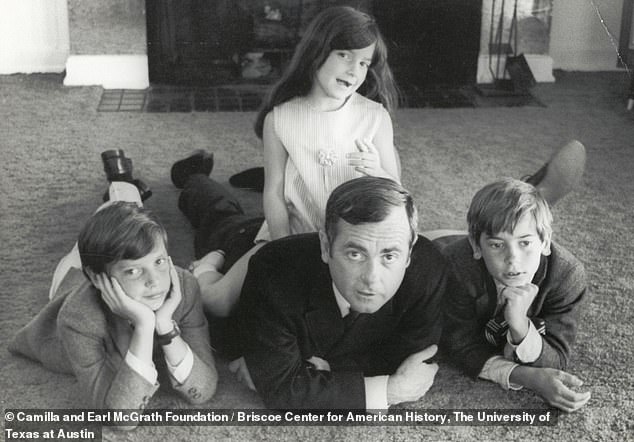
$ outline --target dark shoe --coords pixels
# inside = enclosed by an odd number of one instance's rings
[[[174,185],[178,188],[183,188],[189,176],[200,173],[208,176],[211,172],[214,164],[213,153],[203,150],[196,150],[193,154],[186,158],[178,161],[171,167],[171,179]]]
[[[126,158],[124,152],[120,148],[115,150],[108,150],[101,153],[102,162],[103,162],[104,171],[109,182],[116,181],[122,181],[131,182],[133,169],[132,162],[129,158]]]
[[[233,186],[238,188],[251,189],[259,192],[263,192],[264,184],[264,171],[263,167],[258,167],[254,168],[251,168],[239,173],[234,175],[229,178],[229,183]]]
[[[546,200],[551,206],[566,195],[576,187],[577,187],[584,173],[586,157],[585,147],[580,142],[573,140],[568,143],[558,150],[550,159],[547,163],[534,174],[526,179],[525,181],[535,186]]]
[[[134,179],[132,175],[133,169],[132,159],[125,157],[124,151],[120,149],[108,150],[101,153],[102,161],[108,182],[127,182],[136,186],[143,202],[153,194],[148,186],[140,180]],[[104,202],[109,200],[109,193],[107,190],[102,197]]]
[[[152,192],[148,185],[142,181],[138,179],[134,179],[132,182],[137,188],[141,197],[141,200],[144,201],[151,197],[152,196]]]

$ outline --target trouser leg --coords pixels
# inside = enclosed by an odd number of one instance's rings
[[[225,272],[236,261],[253,246],[253,241],[257,232],[263,221],[263,218],[246,215],[237,200],[225,187],[203,174],[194,174],[189,178],[182,191],[179,200],[179,207],[196,230],[194,243],[195,257],[199,259],[210,251],[220,249],[226,253]]]
[[[239,203],[235,197],[220,184],[207,176],[200,174],[195,174],[190,176],[183,189],[180,195],[178,203],[179,208],[189,220],[193,227],[197,229],[202,226],[216,223],[222,219],[234,215],[242,215],[244,213]]]

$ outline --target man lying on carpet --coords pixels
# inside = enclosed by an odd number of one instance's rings
[[[207,322],[202,309],[198,283],[190,273],[175,267],[167,253],[167,234],[155,215],[142,207],[138,190],[134,185],[123,182],[112,182],[110,190],[110,202],[103,205],[82,228],[76,248],[58,266],[54,280],[55,290],[51,300],[37,316],[17,334],[10,344],[11,351],[39,361],[48,369],[76,375],[86,406],[94,408],[119,409],[143,409],[159,387],[156,365],[163,375],[160,379],[166,381],[188,402],[198,404],[208,401],[215,393],[217,376],[210,345]]]
[[[451,280],[446,261],[429,241],[416,234],[417,212],[410,194],[394,181],[382,178],[365,177],[349,181],[333,191],[328,202],[325,231],[318,234],[295,235],[266,245],[251,258],[236,314],[231,319],[237,326],[244,359],[232,364],[247,384],[256,388],[269,408],[385,409],[388,405],[420,399],[430,387],[437,370],[437,364],[424,362],[434,355],[441,330],[441,300]],[[209,255],[193,269],[199,276],[219,270],[218,265],[227,267],[250,248],[262,220],[244,214],[237,201],[208,176],[203,160],[196,166],[194,157],[175,163],[171,175],[184,184],[178,205],[195,228],[197,253],[218,249],[226,250],[225,264],[218,253]]]
[[[383,178],[365,177],[355,179],[341,185],[332,192],[327,204],[324,230],[317,234],[296,235],[267,245],[252,257],[238,307],[238,317],[245,361],[256,389],[270,408],[314,408],[383,409],[402,402],[418,400],[430,388],[438,365],[424,362],[435,353],[441,326],[441,300],[453,285],[446,263],[430,241],[417,235],[417,214],[411,195],[396,182]]]
[[[590,392],[578,392],[573,390],[583,384],[580,379],[564,371],[575,339],[580,308],[586,296],[587,288],[583,265],[566,249],[552,241],[552,217],[546,197],[553,203],[575,185],[583,170],[585,154],[582,144],[574,142],[562,148],[544,171],[548,189],[540,193],[531,183],[508,178],[485,186],[473,197],[467,216],[468,236],[452,241],[455,237],[441,237],[435,240],[443,249],[461,286],[459,290],[448,292],[444,307],[446,316],[441,347],[453,362],[474,378],[478,377],[498,383],[506,389],[530,388],[542,396],[549,404],[568,412],[580,409],[590,398]]]

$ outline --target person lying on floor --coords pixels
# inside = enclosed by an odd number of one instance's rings
[[[167,235],[162,225],[150,211],[141,207],[137,189],[132,184],[117,182],[110,186],[123,192],[110,192],[111,201],[103,205],[86,223],[80,232],[77,247],[83,269],[70,264],[72,253],[65,258],[66,264],[58,267],[58,272],[66,272],[53,278],[57,287],[51,300],[37,316],[18,332],[9,345],[10,351],[39,361],[49,370],[76,375],[85,406],[108,409],[143,409],[159,387],[157,367],[178,394],[190,403],[199,404],[208,401],[216,392],[217,374],[209,341],[208,325],[201,304],[198,282],[190,273],[174,266],[167,252]]]
[[[441,300],[451,284],[449,268],[443,257],[428,240],[417,235],[417,212],[410,194],[399,184],[387,178],[365,177],[348,181],[335,189],[328,200],[325,229],[319,233],[295,235],[268,243],[251,257],[243,290],[230,319],[236,330],[230,341],[240,348],[230,357],[245,356],[232,362],[229,367],[249,387],[258,390],[268,408],[386,409],[389,405],[420,399],[432,385],[438,365],[425,362],[435,354],[441,330]],[[190,158],[176,162],[171,172],[183,185],[178,206],[196,229],[196,254],[218,249],[226,250],[226,260],[218,253],[208,254],[193,271],[205,275],[230,266],[249,250],[263,218],[246,215],[231,194],[205,174],[210,169]]]
[[[351,180],[334,189],[327,202],[324,229],[318,233],[295,235],[269,243],[252,256],[237,309],[243,355],[254,386],[269,408],[355,409],[360,410],[383,409],[399,403],[419,400],[431,386],[438,366],[425,361],[434,355],[441,328],[441,300],[449,292],[452,281],[445,261],[430,241],[417,235],[417,212],[411,195],[399,184],[388,178],[364,177]]]
[[[553,202],[565,194],[577,182],[585,160],[583,145],[572,143],[563,149],[550,163],[541,182],[544,186],[541,192],[530,183],[508,178],[486,185],[474,195],[467,216],[468,236],[459,238],[438,237],[434,241],[449,260],[461,289],[447,293],[445,320],[441,350],[468,375],[496,382],[506,389],[531,388],[551,405],[567,412],[575,411],[587,403],[591,395],[589,391],[576,391],[583,384],[579,378],[565,371],[575,339],[580,311],[588,294],[584,268],[581,262],[562,246],[552,241],[552,215],[546,197]]]

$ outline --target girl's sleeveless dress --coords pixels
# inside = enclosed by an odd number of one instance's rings
[[[318,111],[309,106],[304,97],[297,97],[274,108],[274,130],[289,155],[285,168],[284,197],[288,209],[291,234],[315,232],[323,227],[327,199],[334,188],[347,181],[363,175],[347,164],[346,154],[358,151],[354,140],[361,139],[373,140],[383,118],[391,118],[383,106],[355,92],[340,109],[328,112]],[[255,242],[271,240],[266,220],[256,238]]]

